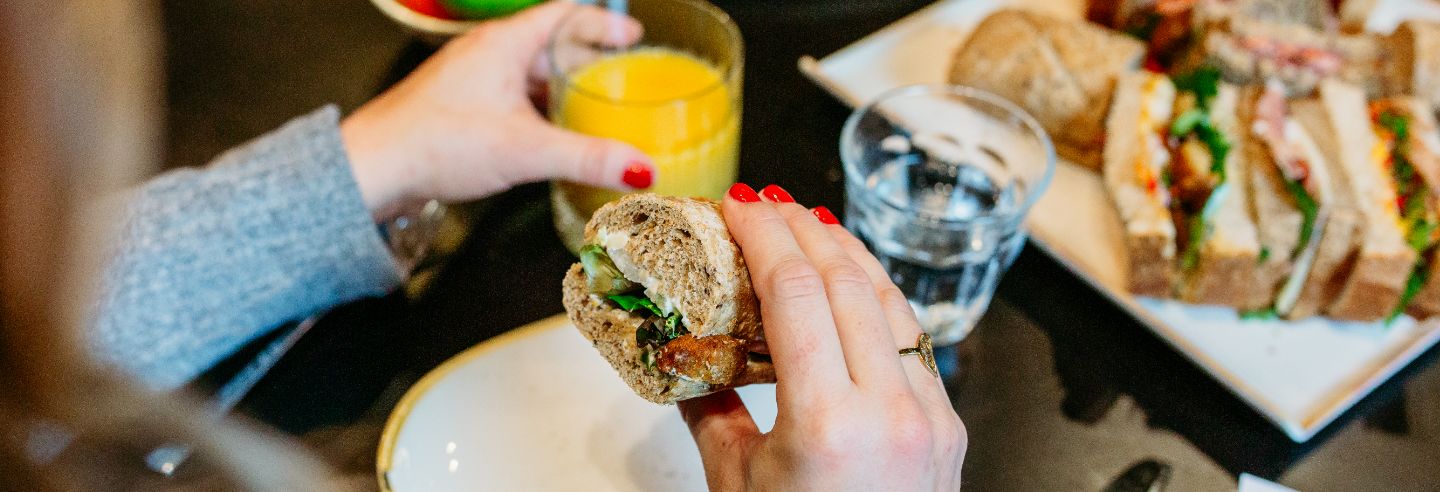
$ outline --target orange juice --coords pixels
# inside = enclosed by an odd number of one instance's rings
[[[556,124],[578,132],[627,142],[653,157],[658,172],[650,191],[667,195],[721,197],[736,178],[739,123],[739,90],[714,66],[690,55],[662,48],[643,48],[604,58],[571,73],[567,85],[553,89],[560,94],[550,115]],[[622,193],[569,183],[556,183],[556,222],[568,247],[579,249],[579,232],[594,210]]]

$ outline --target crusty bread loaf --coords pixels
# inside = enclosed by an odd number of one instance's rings
[[[1103,125],[1117,75],[1138,67],[1144,54],[1144,45],[1140,41],[1080,20],[1064,20],[1026,11],[1006,9],[991,14],[978,25],[954,58],[949,79],[953,83],[972,86],[995,93],[1019,105],[1036,118],[1051,136],[1061,156],[1094,169],[1099,169],[1104,132]]]
[[[1357,230],[1357,246],[1339,268],[1343,284],[1325,311],[1328,316],[1345,320],[1372,321],[1388,316],[1396,307],[1416,258],[1415,254],[1406,243],[1398,226],[1394,208],[1385,206],[1396,202],[1393,181],[1371,157],[1377,143],[1368,115],[1369,111],[1363,91],[1353,86],[1333,81],[1325,81],[1320,85],[1316,100],[1324,114],[1324,124],[1330,131],[1327,146],[1337,164],[1331,167],[1342,172],[1336,178],[1356,200],[1354,204],[1359,211],[1360,225]]]
[[[1194,303],[1223,305],[1241,308],[1249,308],[1248,287],[1254,284],[1260,250],[1255,225],[1249,214],[1249,197],[1243,186],[1244,180],[1239,177],[1245,167],[1245,156],[1237,148],[1227,154],[1226,175],[1230,180],[1229,191],[1222,197],[1211,223],[1212,228],[1199,252],[1199,258],[1194,268],[1184,273],[1179,293],[1182,300]],[[1240,91],[1233,85],[1221,84],[1216,97],[1211,103],[1211,116],[1217,128],[1233,146],[1242,140],[1243,133],[1240,128],[1236,113]]]
[[[644,286],[648,297],[661,306],[679,312],[689,331],[699,337],[721,335],[757,342],[764,341],[759,309],[744,261],[719,212],[718,203],[703,199],[666,197],[650,194],[634,194],[601,207],[586,226],[586,244],[601,244],[625,277]],[[748,384],[774,382],[773,366],[766,360],[750,357],[743,372],[727,385],[711,385],[662,373],[643,363],[635,332],[646,318],[617,308],[603,298],[588,291],[583,267],[578,263],[571,268],[563,282],[563,301],[572,322],[585,335],[637,394],[655,403],[670,403]]]
[[[1412,95],[1427,101],[1432,105],[1440,103],[1440,23],[1412,20],[1401,23],[1385,42],[1386,52],[1383,59],[1386,93],[1390,95]]]
[[[1150,151],[1145,140],[1152,137],[1170,121],[1175,88],[1167,76],[1142,72],[1133,72],[1120,77],[1106,125],[1108,135],[1103,150],[1104,154],[1103,179],[1112,201],[1124,225],[1125,243],[1129,259],[1129,290],[1132,294],[1159,297],[1168,297],[1177,279],[1176,256],[1176,230],[1168,207],[1137,175],[1139,163]]]

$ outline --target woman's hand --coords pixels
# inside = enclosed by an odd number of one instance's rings
[[[916,357],[899,357],[898,348],[914,347],[921,330],[909,303],[862,243],[840,226],[828,209],[809,210],[795,203],[783,189],[772,186],[762,190],[763,200],[748,185],[736,184],[722,206],[729,228],[742,249],[761,307],[765,333],[777,376],[778,415],[772,431],[762,435],[738,396],[732,390],[680,403],[680,408],[700,449],[711,490],[957,490],[967,441],[964,426],[953,409],[940,380]]]
[[[387,218],[399,204],[415,199],[467,200],[498,192],[520,183],[556,178],[625,190],[647,188],[656,176],[652,160],[637,149],[622,143],[573,133],[550,125],[532,104],[529,95],[538,88],[543,88],[551,70],[544,48],[551,33],[570,10],[577,9],[575,20],[588,27],[575,31],[593,37],[592,43],[622,46],[638,41],[642,27],[632,19],[593,7],[578,6],[564,1],[553,1],[502,20],[484,23],[446,45],[405,79],[349,116],[341,125],[342,136],[365,202],[378,218]]]

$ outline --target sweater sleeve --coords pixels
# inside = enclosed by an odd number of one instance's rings
[[[385,293],[399,282],[401,273],[374,225],[351,171],[338,128],[338,110],[328,106],[218,157],[205,168],[176,170],[147,182],[129,199],[115,253],[107,267],[90,344],[99,361],[123,368],[153,390],[165,391],[178,388],[248,342],[287,321],[299,319],[346,301]]]

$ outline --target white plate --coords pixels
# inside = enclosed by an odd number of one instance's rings
[[[1417,323],[1404,317],[1388,328],[1380,324],[1341,323],[1318,318],[1297,322],[1240,320],[1232,310],[1184,305],[1173,301],[1133,297],[1123,289],[1128,267],[1123,250],[1120,222],[1096,174],[1071,163],[1061,162],[1048,192],[1036,205],[1027,221],[1034,243],[1125,309],[1269,419],[1297,442],[1305,441],[1440,339],[1440,320]],[[951,58],[968,34],[985,15],[1005,4],[1019,4],[1069,18],[1082,18],[1082,1],[1055,2],[986,0],[950,0],[931,5],[823,59],[801,58],[800,67],[806,74],[845,103],[856,106],[886,90],[908,84],[945,82]],[[1382,9],[1397,2],[1381,2]],[[1376,16],[1391,15],[1383,9]]]
[[[387,422],[378,452],[377,469],[382,489],[398,492],[424,491],[529,490],[633,490],[700,491],[706,488],[699,454],[676,407],[653,404],[636,396],[562,314],[524,327],[472,347],[431,371],[406,393]],[[739,393],[763,432],[771,429],[776,414],[773,384],[740,388]]]

